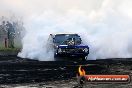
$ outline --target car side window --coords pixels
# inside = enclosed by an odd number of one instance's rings
[[[75,39],[76,44],[81,44],[82,40],[81,40],[80,36],[76,36]]]

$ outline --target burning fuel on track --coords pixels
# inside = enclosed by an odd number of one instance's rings
[[[90,47],[90,53],[88,57],[88,59],[95,59],[99,58],[103,59],[108,58],[125,58],[132,57],[132,41],[131,43],[132,37],[131,32],[132,32],[131,28],[132,28],[131,24],[132,22],[132,15],[131,11],[132,9],[132,5],[131,7],[132,1],[130,0],[99,0],[101,1],[95,0],[94,1],[88,0],[71,0],[53,0],[55,1],[49,0],[50,1],[42,0],[27,0],[12,0],[14,1],[6,0],[1,0],[0,4],[1,8],[0,11],[1,15],[3,15],[9,17],[13,14],[17,17],[21,17],[23,20],[24,26],[26,30],[26,33],[23,39],[22,44],[22,51],[17,55],[24,58],[37,59],[43,61],[54,60],[53,57],[53,52],[51,52],[47,54],[46,49],[46,44],[48,37],[49,34],[54,33],[52,34],[61,33],[76,33],[80,34],[83,39],[84,43],[88,44]]]

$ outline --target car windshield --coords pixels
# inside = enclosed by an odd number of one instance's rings
[[[76,46],[77,45],[81,44],[81,39],[79,35],[75,34],[57,34],[59,35],[55,35],[54,39],[54,43],[55,43],[59,45],[67,45],[67,41],[70,39],[74,38],[75,42]]]

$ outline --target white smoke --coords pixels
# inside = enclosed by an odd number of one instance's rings
[[[15,2],[14,3],[9,0],[0,0],[3,2],[5,9],[6,7],[5,6],[9,6],[11,11],[16,14],[22,16],[24,20],[24,24],[26,29],[26,34],[24,38],[23,39],[23,46],[22,50],[19,54],[19,56],[26,58],[36,59],[41,60],[53,60],[53,54],[52,52],[48,54],[46,52],[46,43],[48,39],[48,35],[54,33],[52,34],[61,33],[79,33],[81,36],[84,42],[89,45],[90,49],[90,53],[88,59],[96,59],[101,58],[99,59],[112,58],[125,58],[132,57],[132,34],[131,36],[132,30],[132,14],[131,9],[132,11],[132,5],[131,7],[132,1],[130,0],[77,0],[47,0],[49,1],[43,0],[22,0],[16,1],[18,0],[11,0]],[[8,3],[10,2],[11,4]]]

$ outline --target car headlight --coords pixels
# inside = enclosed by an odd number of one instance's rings
[[[88,52],[88,48],[86,48],[85,47],[84,52]]]
[[[60,47],[58,50],[58,53],[61,53],[62,51],[62,49]]]

